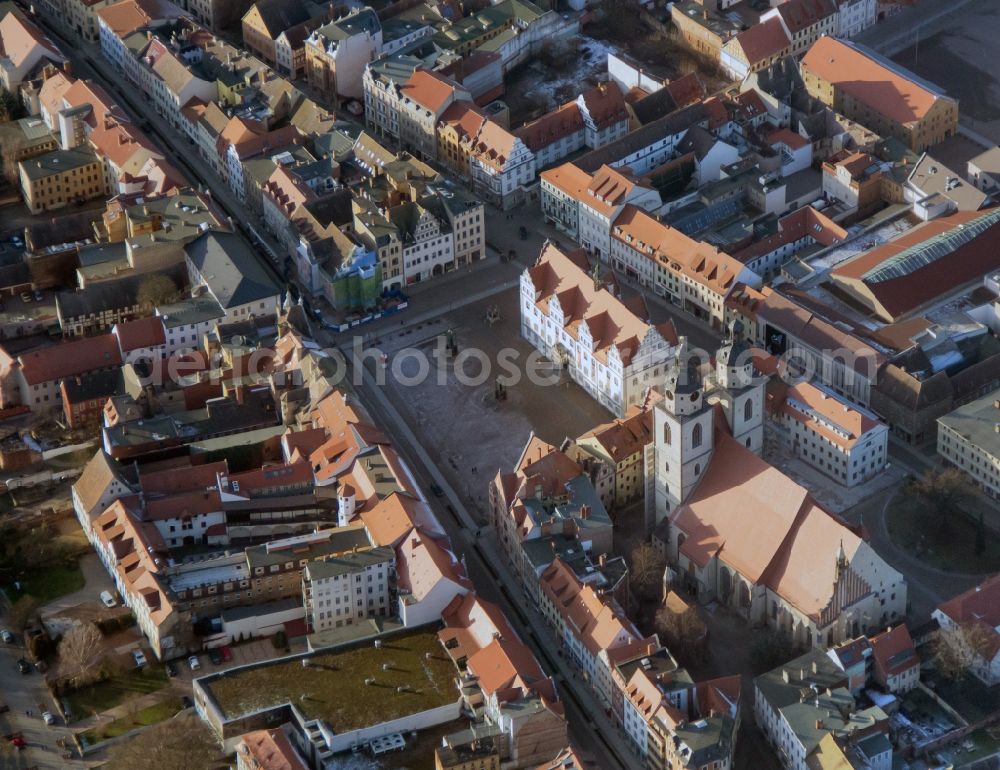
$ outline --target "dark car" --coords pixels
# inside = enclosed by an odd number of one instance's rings
[[[17,666],[20,673],[24,674],[28,674],[32,672],[33,668],[32,664],[24,658],[22,658],[17,661]]]
[[[519,236],[521,240],[527,240],[528,236],[528,229],[523,225],[519,227]]]
[[[430,488],[431,492],[437,497],[444,497],[444,491],[439,485],[435,483],[431,483]]]
[[[167,675],[172,678],[177,676],[177,669],[175,665],[171,662],[167,662],[165,665],[165,670]]]
[[[209,650],[209,656],[211,661],[214,665],[218,665],[222,663],[223,659],[222,654],[218,648],[213,648]]]
[[[182,707],[186,709],[194,707],[193,701],[190,696],[182,696]]]

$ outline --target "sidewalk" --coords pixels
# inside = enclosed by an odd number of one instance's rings
[[[135,713],[143,709],[166,700],[165,693],[170,697],[176,697],[175,689],[169,685],[166,687],[142,696],[126,704],[121,704],[98,714],[72,723],[70,727],[74,734],[78,734],[99,726],[127,717],[131,713]]]
[[[576,671],[563,657],[544,654],[559,648],[548,625],[541,619],[536,609],[520,599],[523,593],[521,585],[510,573],[506,559],[498,553],[490,538],[461,539],[455,536],[462,533],[455,532],[453,536],[454,546],[464,540],[472,545],[463,555],[481,562],[486,571],[496,576],[499,588],[517,611],[524,607],[527,612],[519,612],[527,621],[529,636],[525,641],[530,643],[532,636],[537,641],[535,654],[549,662],[549,668],[555,668],[561,680],[588,717],[588,726],[598,731],[616,759],[625,767],[637,766],[639,762],[625,741],[621,732],[605,713],[605,709],[597,701],[592,691],[577,678]],[[463,502],[445,479],[416,436],[379,387],[371,387],[371,374],[363,368],[363,390],[378,403],[379,409],[394,425],[394,434],[401,444],[409,447],[427,474],[444,490],[449,507],[465,532],[475,532],[480,529],[468,512]]]

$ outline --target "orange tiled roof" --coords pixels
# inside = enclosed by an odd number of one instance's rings
[[[295,750],[283,728],[267,730],[259,730],[247,733],[243,736],[237,752],[246,754],[252,757],[254,770],[307,770],[308,766]]]
[[[458,83],[435,72],[417,68],[412,74],[407,82],[400,87],[400,97],[410,100],[427,110],[435,114],[443,109],[456,90],[461,88]]]
[[[8,58],[16,68],[26,63],[38,51],[56,61],[62,62],[66,59],[56,45],[36,26],[18,13],[8,12],[0,21],[0,58]]]
[[[616,348],[624,366],[628,366],[634,353],[653,328],[644,320],[633,314],[619,299],[603,288],[595,288],[593,278],[578,266],[571,258],[551,244],[547,244],[535,265],[529,269],[529,277],[534,287],[536,305],[545,315],[549,315],[549,304],[553,295],[557,298],[564,316],[564,325],[574,337],[578,335],[581,323],[586,323],[593,339],[595,354],[604,358],[612,346]]]
[[[886,115],[903,126],[921,120],[938,100],[947,96],[897,65],[889,65],[868,55],[861,48],[832,37],[822,37],[811,46],[801,62],[803,70],[813,73],[877,112]]]
[[[612,237],[627,244],[635,250],[704,286],[719,294],[727,294],[737,281],[743,268],[740,262],[707,243],[693,240],[681,232],[662,223],[638,207],[627,204],[613,224]]]

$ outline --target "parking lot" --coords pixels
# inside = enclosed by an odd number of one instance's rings
[[[963,119],[969,120],[970,128],[1000,143],[1000,70],[983,57],[983,52],[993,50],[1000,31],[1000,8],[993,2],[982,0],[971,4],[949,16],[946,28],[893,57],[899,63],[944,88],[949,95],[958,99]],[[964,168],[955,170],[964,172]]]

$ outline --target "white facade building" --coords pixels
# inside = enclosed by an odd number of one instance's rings
[[[640,403],[649,387],[660,380],[674,351],[676,335],[671,324],[654,327],[638,317],[588,273],[579,260],[581,253],[572,258],[551,245],[546,245],[537,263],[522,274],[520,282],[522,336],[616,416],[622,417],[630,406]]]
[[[393,613],[392,596],[395,584],[395,555],[393,549],[386,547],[376,547],[308,563],[302,573],[303,603],[310,632],[314,633],[359,623],[368,617],[384,617]]]
[[[805,382],[788,388],[783,402],[774,417],[785,428],[791,449],[802,460],[844,486],[854,486],[870,479],[885,467],[888,457],[888,426],[867,410],[854,405],[823,386]]]

